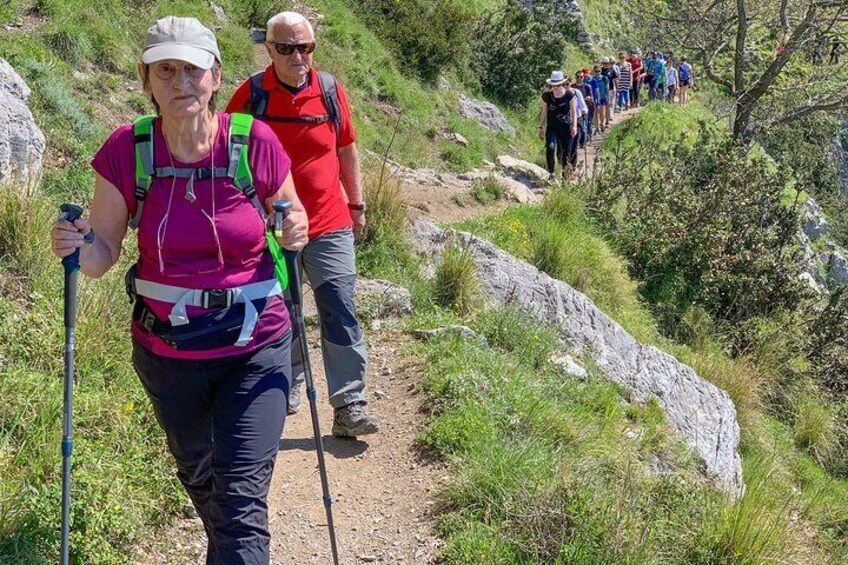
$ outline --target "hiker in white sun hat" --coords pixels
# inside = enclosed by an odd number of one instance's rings
[[[569,178],[570,168],[566,161],[577,135],[577,100],[574,91],[569,88],[570,80],[561,70],[554,70],[546,81],[550,89],[542,94],[538,133],[539,139],[546,141],[546,160],[550,183],[556,183],[555,167],[557,159],[562,166],[564,178]]]

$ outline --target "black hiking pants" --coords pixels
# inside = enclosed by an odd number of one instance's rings
[[[204,525],[208,540],[206,565],[268,565],[270,561],[270,537],[268,518],[267,496],[284,423],[291,378],[291,334],[290,330],[280,340],[253,352],[228,358],[205,360],[181,360],[156,355],[133,342],[133,364],[150,399],[157,419],[166,434],[168,446],[176,461],[177,475],[190,497]]]
[[[571,155],[572,146],[576,141],[571,135],[571,129],[570,125],[564,124],[563,126],[557,127],[548,126],[546,133],[546,153],[547,169],[552,175],[555,171],[555,166],[557,161],[561,164],[564,171],[568,163]]]

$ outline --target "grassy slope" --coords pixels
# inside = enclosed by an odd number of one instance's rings
[[[669,517],[696,498],[693,508],[712,509],[711,520],[682,516],[682,527],[659,515],[638,516],[660,486],[645,470],[645,458],[658,453],[679,458],[653,407],[622,407],[613,388],[593,379],[585,389],[571,383],[561,389],[557,374],[547,365],[537,372],[539,348],[516,352],[516,345],[495,339],[494,318],[483,315],[472,322],[497,346],[492,350],[448,340],[424,346],[421,353],[434,361],[428,385],[442,412],[423,441],[455,462],[456,478],[444,496],[450,560],[502,562],[535,556],[517,553],[523,540],[538,542],[541,552],[551,532],[541,527],[499,529],[531,509],[556,508],[556,520],[576,517],[566,550],[590,563],[592,553],[636,561],[662,539],[690,539],[686,548],[723,556],[757,555],[737,526],[759,505],[767,510],[758,525],[784,520],[789,509],[804,507],[810,520],[837,533],[845,525],[844,485],[829,478],[808,458],[793,451],[790,431],[769,420],[758,421],[756,458],[747,458],[748,483],[757,485],[757,477],[777,477],[779,485],[735,512],[713,504],[709,494],[678,485]],[[144,26],[165,13],[195,14],[208,23],[216,23],[207,3],[152,2],[130,11],[125,2],[39,2],[44,19],[32,33],[0,32],[0,51],[24,76],[35,92],[29,102],[52,145],[43,189],[52,199],[21,202],[5,195],[0,203],[0,284],[20,286],[21,308],[0,311],[0,347],[5,358],[0,384],[4,405],[0,413],[0,556],[8,563],[37,563],[55,553],[58,494],[58,451],[61,323],[59,314],[60,270],[40,247],[56,201],[69,197],[85,201],[92,185],[87,160],[112,126],[150,108],[143,95],[133,88],[133,65]],[[100,282],[82,285],[79,370],[77,467],[80,492],[75,548],[91,563],[119,563],[143,524],[158,523],[187,504],[165,462],[161,438],[130,368],[121,288],[119,269]],[[326,15],[319,33],[325,44],[318,63],[339,74],[352,93],[361,145],[380,151],[399,109],[404,110],[393,157],[414,166],[436,165],[444,157],[449,167],[465,169],[505,149],[509,143],[458,117],[452,109],[456,93],[444,93],[401,75],[388,53],[341,2],[319,0],[314,4]],[[567,234],[573,256],[565,262],[561,276],[590,295],[645,342],[659,340],[622,263],[599,236],[572,222]],[[406,263],[400,268],[390,260],[397,247],[371,245],[371,271],[413,283],[422,324],[455,319],[429,303],[426,287]],[[252,49],[240,25],[230,20],[217,31],[227,65],[225,95],[252,69]],[[539,158],[531,137],[533,109],[511,116],[520,129],[515,147]],[[471,140],[471,151],[459,152],[434,135],[449,128]],[[511,229],[527,231],[540,212],[508,210]],[[0,21],[12,21],[35,2],[20,0],[0,6]],[[265,18],[234,2],[220,1],[230,15],[242,21]],[[625,428],[639,429],[640,439],[620,450],[608,452]],[[610,472],[579,485],[583,466],[597,463]],[[589,503],[617,514],[609,525],[586,509]],[[466,376],[471,374],[499,386],[470,388]],[[503,465],[495,483],[483,470],[496,460]],[[568,52],[565,67],[585,65],[581,53]],[[655,533],[643,544],[634,532],[647,524]],[[534,432],[522,438],[510,413]],[[489,233],[509,249],[512,234]],[[578,497],[563,499],[562,485],[574,486]],[[778,551],[773,534],[765,536],[768,552]],[[471,501],[472,514],[450,512]],[[803,488],[800,499],[789,494],[794,482]],[[714,370],[733,371],[723,359]],[[559,241],[555,232],[538,245]],[[637,471],[622,475],[628,461]],[[276,3],[259,3],[258,13]]]
[[[0,5],[0,22],[23,26],[0,30],[0,53],[24,78],[33,91],[28,103],[49,141],[40,198],[22,200],[4,191],[0,197],[0,288],[15,299],[14,307],[0,309],[0,394],[5,401],[0,409],[0,562],[12,564],[50,563],[57,549],[61,412],[61,346],[63,339],[60,302],[61,272],[56,262],[41,247],[57,203],[67,200],[87,202],[93,182],[89,159],[113,128],[152,108],[135,79],[135,65],[145,28],[156,18],[168,14],[192,15],[215,27],[225,64],[222,102],[254,68],[254,49],[244,30],[287,6],[287,2],[219,0],[229,19],[218,22],[208,3],[176,0],[146,2],[104,1],[15,0]],[[81,310],[78,333],[77,446],[75,452],[74,552],[82,562],[111,564],[132,560],[126,553],[140,532],[186,509],[188,502],[175,481],[160,433],[131,369],[121,275],[134,254],[131,250],[117,268],[99,282],[83,281],[80,293]],[[351,94],[361,145],[381,152],[399,114],[400,128],[391,156],[409,166],[445,166],[463,171],[512,148],[527,153],[537,149],[532,138],[535,108],[509,114],[519,131],[516,140],[495,135],[456,114],[456,91],[446,92],[404,76],[386,49],[340,1],[317,0],[314,6],[325,15],[318,33],[323,45],[317,56],[318,64],[339,74]],[[438,138],[444,131],[458,131],[471,142],[464,151]],[[386,251],[390,246],[371,251],[379,264]],[[490,3],[479,1],[479,10]]]
[[[756,485],[737,508],[700,507],[707,514],[700,537],[694,538],[689,562],[759,562],[773,558],[805,563],[824,558],[838,564],[846,555],[845,525],[848,521],[848,482],[828,476],[807,453],[796,448],[793,439],[799,431],[774,419],[755,401],[764,382],[773,378],[766,367],[757,366],[747,359],[731,360],[706,336],[697,347],[683,347],[669,342],[658,334],[647,308],[641,304],[636,285],[628,278],[626,264],[605,241],[583,211],[580,194],[560,191],[551,194],[541,208],[510,208],[499,216],[468,221],[458,226],[481,235],[586,293],[606,312],[640,340],[669,351],[698,371],[700,375],[729,391],[738,409],[743,439],[741,446],[748,485]],[[659,104],[641,113],[635,135],[658,137],[668,142],[696,142],[689,135],[704,109],[694,105],[682,110]],[[807,526],[816,526],[814,544],[806,537],[810,534],[789,521],[790,516],[800,516]],[[615,129],[607,144],[611,150],[619,137]],[[636,142],[634,138],[623,138],[620,146]],[[738,530],[740,520],[747,524],[744,530]]]

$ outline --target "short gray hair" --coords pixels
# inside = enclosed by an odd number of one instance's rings
[[[306,17],[299,13],[291,11],[285,11],[275,15],[268,20],[266,26],[267,32],[271,32],[274,27],[280,25],[291,27],[301,25],[305,25],[314,39],[314,31],[312,25]]]

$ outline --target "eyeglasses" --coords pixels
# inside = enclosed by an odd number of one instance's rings
[[[316,43],[312,42],[300,44],[291,44],[285,43],[267,42],[274,48],[276,52],[282,55],[289,55],[294,54],[295,50],[304,55],[310,54],[314,52]]]
[[[152,64],[153,74],[159,79],[165,81],[172,80],[178,73],[179,66],[168,62],[161,62]],[[204,69],[190,64],[186,64],[181,66],[183,73],[191,80],[199,80],[204,76],[208,69]]]

